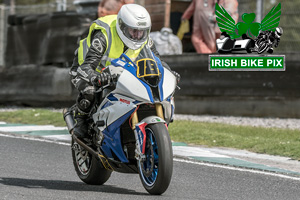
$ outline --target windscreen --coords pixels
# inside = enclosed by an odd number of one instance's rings
[[[145,45],[145,46],[141,51],[139,55],[136,60],[137,72],[137,77],[141,79],[149,85],[153,87],[155,87],[158,85],[160,78],[160,73],[156,62],[148,45]]]

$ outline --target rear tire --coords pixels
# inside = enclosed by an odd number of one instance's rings
[[[87,184],[94,185],[101,185],[105,183],[109,178],[112,172],[112,171],[103,168],[102,163],[93,156],[82,147],[78,144],[72,139],[72,154],[73,164],[75,168],[75,170],[78,176],[81,180]]]
[[[157,124],[151,124],[146,127],[146,135],[147,133],[145,156],[146,154],[146,160],[142,162],[138,161],[138,169],[140,178],[145,189],[151,194],[155,195],[159,195],[165,192],[169,185],[171,180],[173,168],[173,156],[172,145],[168,131],[166,127],[162,122]]]

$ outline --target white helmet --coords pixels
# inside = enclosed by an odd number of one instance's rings
[[[283,33],[283,29],[281,27],[277,27],[275,30],[275,36],[278,38],[280,38]]]
[[[151,24],[151,19],[149,14],[145,8],[139,5],[135,4],[126,4],[124,5],[123,5],[118,13],[117,18],[117,25],[116,23],[117,32],[119,36],[126,46],[131,49],[135,50],[141,47],[148,38],[149,32],[150,34]]]

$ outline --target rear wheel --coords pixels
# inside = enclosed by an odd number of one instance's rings
[[[95,185],[101,185],[105,183],[109,178],[111,174],[111,170],[107,170],[102,167],[102,163],[93,156],[76,142],[72,139],[72,152],[73,164],[75,168],[75,170],[79,178],[84,182],[88,184]]]
[[[144,187],[150,194],[154,194],[158,195],[164,193],[168,187],[170,183],[173,169],[173,158],[172,145],[168,131],[165,125],[161,123],[157,124],[151,124],[146,127],[146,143],[145,154],[146,158],[142,161],[138,161],[138,167],[140,178]]]

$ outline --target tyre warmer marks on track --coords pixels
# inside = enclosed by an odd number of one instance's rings
[[[205,149],[197,147],[188,146],[187,144],[179,142],[172,142],[174,156],[203,162],[213,163],[232,166],[252,169],[256,169],[266,171],[289,174],[300,175],[300,173],[283,169],[255,163],[239,159],[234,158],[224,155],[219,154],[209,151],[209,149]],[[69,142],[71,139],[70,135],[66,127],[57,127],[50,125],[36,125],[14,124],[8,124],[4,122],[0,122],[0,132],[7,133],[11,133],[25,135],[37,136],[42,137],[46,139],[57,141]]]

